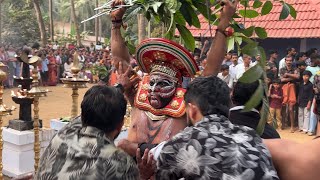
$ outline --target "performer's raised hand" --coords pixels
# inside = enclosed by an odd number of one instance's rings
[[[131,66],[124,66],[124,63],[120,61],[119,63],[118,72],[118,83],[123,85],[125,92],[129,92],[128,91],[133,89],[137,83],[141,80],[139,76],[135,75],[135,73],[132,69]],[[127,67],[127,69],[126,70],[123,68]]]
[[[221,30],[225,30],[229,25],[229,23],[233,15],[235,14],[239,0],[233,0],[235,1],[229,0],[222,0],[223,8],[221,11],[220,22],[218,26]]]
[[[122,19],[122,18],[126,10],[126,8],[124,7],[122,8],[121,8],[118,10],[112,11],[110,14],[112,22],[113,21],[123,20]],[[113,8],[117,7],[115,6],[123,5],[125,4],[124,0],[114,0],[111,6]]]

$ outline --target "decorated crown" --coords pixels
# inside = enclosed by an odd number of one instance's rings
[[[152,74],[153,73],[160,73],[165,74],[169,76],[174,77],[180,80],[183,77],[194,77],[197,71],[199,71],[198,67],[194,59],[187,49],[176,43],[162,38],[152,38],[143,41],[139,46],[136,53],[137,62],[143,72]]]

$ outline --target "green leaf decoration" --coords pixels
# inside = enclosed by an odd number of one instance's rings
[[[189,25],[190,26],[194,25],[193,24],[193,21],[192,16],[189,11],[194,11],[192,7],[191,7],[189,3],[183,3],[180,9],[181,14],[182,14]]]
[[[162,2],[154,2],[154,4],[152,6],[155,13],[159,13],[158,12],[159,7],[164,3]]]
[[[193,36],[189,30],[184,26],[182,26],[178,24],[176,26],[184,42],[186,48],[193,52],[195,48],[195,40]]]
[[[192,25],[198,28],[201,28],[200,22],[198,16],[193,8],[191,8],[189,12],[192,18]]]
[[[170,12],[175,13],[178,8],[178,1],[176,0],[165,0],[165,5],[166,3],[167,7],[170,11]]]
[[[246,112],[251,111],[252,108],[254,108],[259,105],[263,97],[264,92],[263,85],[262,81],[260,79],[259,81],[259,85],[257,89],[250,99],[245,105],[245,107],[243,111]],[[246,73],[249,71],[245,72]]]
[[[228,37],[227,40],[227,52],[228,52],[234,49],[235,39],[235,37],[231,36],[232,37]]]
[[[252,7],[254,8],[258,8],[262,6],[264,4],[259,0],[255,0]]]
[[[236,36],[235,37],[235,42],[239,44],[240,46],[242,43],[242,37]]]
[[[253,48],[254,50],[258,45],[259,44],[253,41],[251,41],[251,42],[244,46],[241,51],[243,52],[241,53],[247,54],[253,56],[255,55],[254,52]]]
[[[297,13],[295,9],[294,7],[293,9],[293,6],[289,4],[286,4],[289,6],[290,10],[290,15],[295,19],[296,19]]]
[[[263,70],[261,66],[258,64],[256,64],[256,65],[252,67],[244,73],[242,77],[238,80],[241,82],[246,83],[252,83],[256,81],[261,78],[262,74],[263,74]]]
[[[273,5],[271,1],[266,1],[263,6],[261,10],[261,15],[266,15],[270,13],[273,7]]]
[[[143,9],[142,6],[141,6],[137,4],[136,4],[132,6],[127,9],[124,15],[123,20],[125,22],[126,22],[131,19],[136,17],[138,13],[139,14],[141,13]]]
[[[283,2],[283,6],[280,14],[280,18],[278,19],[282,20],[285,19],[289,16],[290,12],[290,8],[287,3]]]
[[[248,9],[244,9],[246,10],[239,10],[239,14],[243,17],[250,18],[254,18],[259,16],[259,13],[257,11]]]
[[[256,129],[256,132],[261,136],[263,134],[264,130],[269,114],[269,107],[268,100],[264,97],[262,100],[263,102],[261,114],[261,117],[258,125]]]
[[[263,67],[267,66],[266,65],[266,63],[267,59],[265,58],[267,58],[266,55],[266,54],[263,48],[259,46],[257,47],[258,49],[258,51],[261,57],[261,61],[260,62]]]
[[[255,30],[255,32],[259,38],[263,39],[267,38],[267,33],[265,29],[260,27],[256,27]]]
[[[173,24],[171,29],[167,29],[169,30],[165,33],[165,38],[168,39],[173,39],[173,38],[175,34],[175,28],[176,28],[175,24]]]
[[[250,37],[252,36],[255,29],[255,26],[250,26],[250,27],[244,30],[242,30],[242,32],[245,36]]]
[[[245,7],[249,7],[249,5],[248,0],[241,0],[240,3],[242,5]]]
[[[174,19],[177,24],[184,26],[186,25],[186,21],[184,17],[183,16],[180,11],[177,11],[174,15]]]

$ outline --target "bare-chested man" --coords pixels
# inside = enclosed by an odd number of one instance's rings
[[[156,144],[167,140],[186,127],[187,123],[185,113],[185,105],[183,99],[184,90],[181,87],[181,80],[182,76],[186,76],[193,77],[197,68],[194,60],[187,50],[176,44],[167,40],[161,39],[145,40],[137,49],[137,53],[136,58],[140,68],[146,73],[150,74],[140,82],[137,91],[134,87],[137,79],[129,79],[130,72],[126,70],[129,64],[130,56],[124,40],[121,35],[120,30],[125,9],[112,12],[111,16],[112,24],[112,37],[111,46],[112,54],[115,60],[119,62],[118,71],[120,75],[119,81],[124,87],[127,98],[133,106],[131,116],[131,124],[128,133],[128,140],[121,140],[118,145],[134,157],[136,150],[141,143]],[[218,73],[226,51],[226,37],[225,30],[229,25],[229,21],[235,12],[238,1],[232,3],[229,1],[225,1],[225,6],[221,12],[221,16],[213,43],[208,54],[207,63],[202,75],[204,76],[215,75]],[[116,0],[113,5],[123,4],[123,0]]]

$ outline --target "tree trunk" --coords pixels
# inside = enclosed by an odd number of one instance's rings
[[[52,14],[53,12],[52,8],[53,8],[52,0],[49,0],[49,20],[50,26],[49,30],[50,34],[50,38],[51,42],[54,42],[54,31],[53,18]]]
[[[72,20],[75,26],[76,36],[77,41],[77,45],[80,46],[82,45],[81,40],[79,29],[79,24],[78,24],[76,15],[75,10],[74,0],[70,0],[71,6]]]
[[[3,0],[0,0],[0,46],[2,43],[2,4]]]
[[[39,0],[33,0],[33,3],[36,14],[37,19],[40,32],[40,34],[41,42],[43,46],[47,45],[47,37],[46,33],[45,26],[41,12],[40,8],[40,4]]]
[[[146,20],[143,14],[139,14],[138,17],[138,39],[139,43],[143,40],[145,39],[146,33]]]
[[[96,43],[96,45],[99,40],[98,38],[99,34],[99,22],[98,18],[95,18],[95,29]],[[96,7],[100,6],[99,5],[99,0],[96,0]]]
[[[163,22],[162,25],[162,29],[161,27],[162,33],[162,38],[166,37],[165,36],[165,26]]]
[[[151,21],[148,21],[148,38],[151,38]]]
[[[99,19],[99,41],[102,42],[101,38],[102,36],[102,24],[101,17],[97,18]]]

